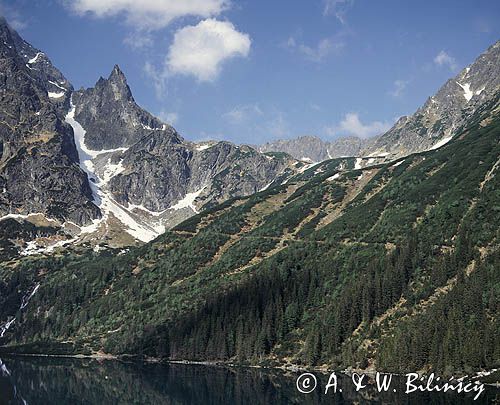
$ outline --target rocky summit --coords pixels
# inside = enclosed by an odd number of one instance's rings
[[[461,131],[473,115],[490,102],[497,94],[500,87],[500,41],[498,41],[472,63],[472,64],[464,69],[455,77],[449,80],[412,115],[400,118],[390,130],[381,136],[370,146],[363,151],[363,156],[384,156],[390,159],[404,156],[413,153],[441,147]]]
[[[234,197],[249,195],[297,171],[303,165],[286,154],[262,154],[247,146],[238,146],[228,142],[208,142],[197,144],[184,140],[173,127],[161,121],[136,104],[124,73],[116,65],[107,79],[101,77],[93,88],[76,91],[44,53],[24,41],[2,18],[0,24],[0,158],[0,218],[16,220],[28,227],[50,225],[62,230],[54,240],[34,240],[28,247],[26,238],[16,238],[16,244],[27,253],[41,251],[57,244],[84,242],[122,246],[150,240],[203,207],[208,207]]]

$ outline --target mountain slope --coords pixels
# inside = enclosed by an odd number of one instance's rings
[[[481,107],[461,134],[440,149],[411,156],[389,164],[354,170],[354,158],[322,162],[278,186],[245,198],[234,199],[195,216],[149,244],[121,255],[69,252],[63,256],[6,264],[1,267],[2,312],[4,344],[23,345],[15,350],[89,352],[101,349],[114,353],[131,353],[191,360],[221,360],[273,364],[297,363],[313,365],[372,367],[394,371],[413,371],[428,367],[445,372],[465,372],[498,366],[498,307],[499,228],[500,106],[498,97]],[[394,347],[407,338],[415,342],[415,346]],[[26,297],[31,297],[25,310],[17,310]]]
[[[373,156],[382,155],[392,159],[416,152],[432,149],[443,145],[455,136],[481,106],[496,96],[500,87],[500,41],[497,41],[472,64],[464,69],[454,78],[447,81],[434,96],[430,97],[423,106],[416,111],[412,116],[400,118],[393,128],[378,138],[374,144],[365,149],[362,156]]]
[[[91,192],[85,175],[78,166],[78,157],[70,127],[65,124],[61,113],[66,95],[71,89],[70,85],[45,56],[22,40],[6,23],[4,19],[0,17],[0,182],[0,217],[10,214],[23,216],[32,213],[43,213],[49,217],[64,221],[69,220],[84,224],[99,216],[99,211],[91,199]]]

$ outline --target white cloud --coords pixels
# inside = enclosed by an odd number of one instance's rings
[[[333,52],[339,50],[344,46],[343,42],[334,40],[330,38],[325,38],[320,40],[317,45],[313,46],[309,46],[298,42],[294,37],[290,37],[287,42],[286,45],[289,49],[296,50],[308,59],[314,62],[319,62],[329,55]]]
[[[165,93],[166,87],[166,80],[169,73],[165,70],[160,70],[158,69],[150,63],[146,62],[144,66],[144,71],[151,81],[155,90],[157,98],[161,99]]]
[[[261,109],[258,104],[248,104],[246,105],[238,106],[227,112],[221,116],[231,124],[240,124],[244,122],[257,117],[263,115],[263,111]]]
[[[4,2],[0,0],[0,16],[3,16],[11,27],[16,30],[19,31],[26,28],[27,24],[20,14],[16,8],[11,5],[4,4]]]
[[[153,47],[153,40],[152,36],[148,33],[147,33],[137,30],[127,35],[123,41],[126,45],[130,46],[132,49],[137,50],[145,48]]]
[[[324,5],[323,14],[324,16],[333,15],[343,24],[345,24],[345,15],[348,9],[352,4],[354,0],[324,0]]]
[[[148,30],[152,30],[164,28],[174,20],[181,17],[190,16],[205,18],[218,15],[230,6],[230,0],[72,0],[63,0],[69,8],[79,14],[91,14],[99,18],[122,15],[125,16],[126,22],[140,29]]]
[[[161,111],[158,115],[159,118],[170,125],[174,126],[176,122],[178,122],[179,117],[178,113],[175,112]]]
[[[385,132],[390,129],[393,123],[389,122],[374,121],[366,124],[362,123],[357,113],[347,113],[338,125],[325,128],[325,132],[330,136],[345,135],[353,135],[362,138],[366,138],[384,133]]]
[[[278,138],[290,136],[290,127],[286,117],[285,113],[274,106],[270,106],[263,108],[257,103],[238,106],[221,115],[222,117],[229,125],[230,131],[250,134],[255,144],[270,138]]]
[[[410,81],[404,80],[395,80],[393,84],[393,89],[389,91],[389,94],[394,97],[397,98],[403,95],[409,82]]]
[[[448,67],[451,71],[455,71],[456,70],[458,66],[457,65],[456,59],[443,50],[438,53],[434,59],[434,63],[439,66],[448,66]]]
[[[166,64],[169,73],[176,74],[192,75],[201,81],[214,81],[220,72],[222,64],[229,59],[236,57],[247,57],[250,50],[251,40],[248,34],[237,31],[233,24],[227,21],[220,21],[212,19],[202,21],[195,26],[187,26],[180,29],[175,33],[173,42],[168,53]]]

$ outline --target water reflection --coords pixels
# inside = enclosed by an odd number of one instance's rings
[[[438,393],[422,393],[406,395],[402,392],[377,393],[374,386],[357,393],[348,377],[340,377],[339,384],[343,389],[342,393],[324,395],[320,388],[327,384],[327,376],[319,376],[318,389],[310,394],[301,394],[296,390],[295,381],[298,374],[246,368],[234,369],[188,365],[167,365],[57,358],[9,357],[0,362],[0,404],[91,404],[188,404],[193,405],[232,404],[349,404],[353,403],[368,404],[479,404],[494,403],[499,400],[499,391],[489,387],[477,401],[472,401],[472,396]]]

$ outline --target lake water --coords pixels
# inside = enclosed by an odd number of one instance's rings
[[[118,362],[106,360],[32,357],[3,357],[0,364],[0,404],[54,404],[59,405],[72,404],[187,404],[192,405],[235,404],[312,404],[483,404],[500,403],[500,390],[490,387],[474,402],[472,394],[430,393],[424,392],[404,394],[401,381],[396,381],[393,386],[398,388],[397,392],[378,393],[375,386],[370,386],[357,393],[350,377],[339,375],[337,387],[342,387],[342,392],[323,394],[329,376],[315,373],[318,379],[318,388],[311,394],[301,394],[296,387],[296,380],[300,373],[243,368],[224,368],[193,365],[168,365]]]

